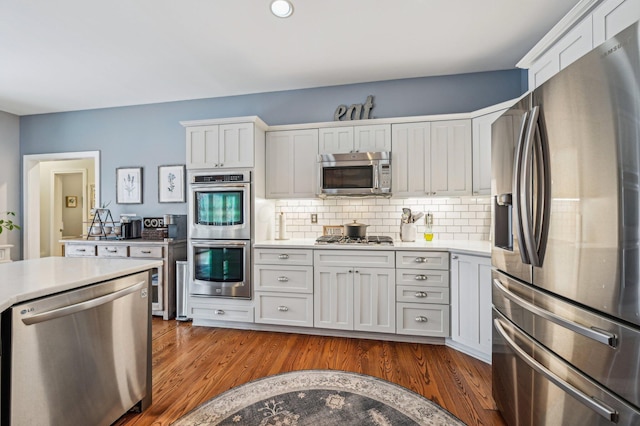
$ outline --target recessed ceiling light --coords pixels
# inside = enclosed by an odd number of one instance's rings
[[[274,15],[281,18],[285,18],[290,16],[293,12],[293,5],[287,0],[274,0],[271,4],[271,10]]]

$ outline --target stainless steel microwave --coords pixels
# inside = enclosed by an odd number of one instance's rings
[[[319,154],[318,159],[318,186],[317,195],[323,198],[331,196],[391,196],[391,152],[356,152],[354,153],[328,154]]]

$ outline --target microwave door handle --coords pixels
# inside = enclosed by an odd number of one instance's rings
[[[524,264],[530,264],[529,258],[525,244],[522,217],[522,205],[521,182],[523,179],[522,173],[524,138],[528,127],[529,111],[523,114],[522,126],[519,133],[518,142],[515,150],[514,165],[513,169],[512,198],[513,213],[516,221],[515,227],[518,240],[521,259]]]
[[[373,168],[374,173],[373,178],[373,189],[377,191],[380,187],[379,181],[379,177],[381,172],[381,166],[380,164],[376,164]]]

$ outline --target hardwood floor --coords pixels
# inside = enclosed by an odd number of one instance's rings
[[[168,425],[195,407],[230,388],[261,377],[290,371],[306,369],[332,369],[349,371],[375,376],[411,389],[445,408],[469,425],[505,425],[496,409],[491,394],[491,369],[489,365],[444,346],[266,332],[199,327],[186,323],[153,318],[153,402],[150,408],[139,414],[127,414],[114,424],[119,426]]]

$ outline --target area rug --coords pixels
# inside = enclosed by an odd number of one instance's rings
[[[329,370],[303,370],[266,377],[236,387],[199,406],[172,425],[177,426],[229,425],[292,426],[312,425],[316,426],[349,425],[435,425],[465,425],[459,419],[426,398],[403,387],[374,377],[348,372]]]

